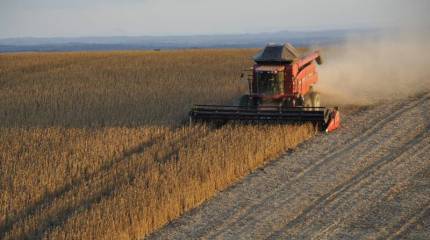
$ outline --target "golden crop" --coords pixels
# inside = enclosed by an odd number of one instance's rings
[[[315,130],[310,126],[257,126],[228,124],[218,128],[202,125],[188,126],[182,124],[192,103],[220,104],[230,102],[246,90],[246,85],[237,79],[241,71],[252,64],[250,58],[256,50],[179,50],[164,52],[121,52],[33,53],[0,55],[0,239],[24,239],[28,238],[61,239],[136,239],[146,235],[190,209],[195,207],[232,183],[281,153],[312,136]]]

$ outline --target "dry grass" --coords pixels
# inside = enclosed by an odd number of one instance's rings
[[[286,149],[293,148],[299,143],[311,137],[314,131],[311,126],[245,126],[227,125],[216,129],[206,126],[180,126],[192,103],[227,103],[247,89],[237,79],[242,69],[250,65],[249,58],[256,50],[192,50],[187,51],[155,52],[63,53],[51,53],[0,55],[0,239],[44,238],[49,239],[133,239],[147,235],[167,222],[199,204]]]
[[[145,124],[175,123],[184,116],[189,106],[196,100],[205,103],[220,103],[236,96],[246,90],[246,85],[239,83],[238,78],[241,71],[250,64],[249,57],[256,51],[244,50],[223,51],[219,50],[198,50],[194,51],[154,52],[65,53],[51,54],[47,53],[35,54],[0,55],[0,96],[0,106],[1,126],[68,126],[75,127],[100,126],[137,126]]]

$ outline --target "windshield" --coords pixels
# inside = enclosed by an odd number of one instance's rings
[[[283,93],[283,82],[284,78],[282,72],[269,72],[263,71],[261,72],[256,72],[257,91],[259,94],[268,95],[274,95]]]

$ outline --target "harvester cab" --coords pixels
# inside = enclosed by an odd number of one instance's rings
[[[195,105],[190,112],[190,121],[226,121],[231,120],[265,122],[312,122],[318,125],[323,131],[331,131],[337,128],[340,123],[340,117],[337,108],[331,109],[320,106],[320,97],[319,93],[315,91],[314,85],[319,81],[315,62],[319,64],[322,63],[319,51],[315,51],[300,57],[298,51],[290,44],[286,43],[282,45],[269,44],[260,52],[254,58],[255,63],[248,78],[249,93],[241,97],[239,106]]]

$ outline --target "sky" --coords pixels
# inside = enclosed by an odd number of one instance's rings
[[[304,1],[296,0],[163,0],[8,0],[0,0],[0,38],[23,37],[73,37],[96,36],[134,36],[153,35],[158,36],[171,35],[251,33],[281,31],[285,30],[298,31],[337,29],[416,27],[430,28],[430,0],[308,0]]]

